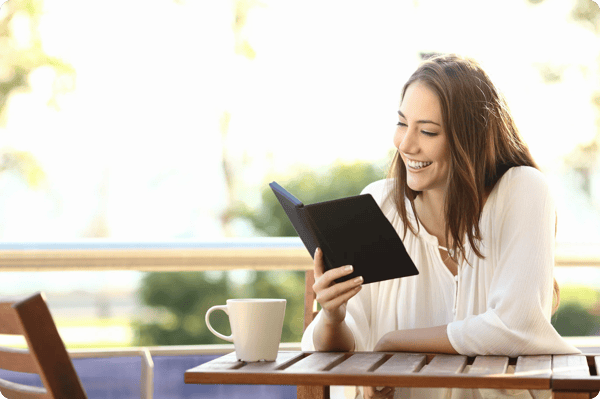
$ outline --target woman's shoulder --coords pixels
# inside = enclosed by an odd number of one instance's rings
[[[370,183],[362,190],[361,194],[371,194],[376,200],[384,195],[389,191],[390,187],[393,183],[393,179],[382,179]]]
[[[544,195],[549,191],[549,188],[547,180],[543,173],[534,167],[526,166],[511,167],[502,177],[498,182],[496,188],[500,197],[503,197],[509,195],[534,195],[538,193]]]
[[[395,180],[390,178],[378,180],[369,184],[362,190],[361,195],[366,194],[371,194],[380,207],[383,205],[390,196],[391,191],[392,192]]]
[[[489,208],[494,209],[494,213],[499,217],[504,217],[509,214],[518,214],[519,210],[530,209],[554,209],[554,197],[547,180],[543,173],[536,168],[525,166],[518,166],[508,170],[497,183],[493,190],[489,199],[491,203]]]

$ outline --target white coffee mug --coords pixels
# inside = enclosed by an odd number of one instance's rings
[[[286,303],[286,299],[227,299],[227,305],[212,306],[207,312],[205,318],[209,330],[218,337],[234,344],[236,355],[239,360],[249,362],[262,361],[275,361],[281,339]],[[227,336],[216,331],[211,325],[209,319],[211,313],[216,310],[222,310],[228,313],[232,334]]]

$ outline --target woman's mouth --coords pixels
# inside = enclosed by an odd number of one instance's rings
[[[419,170],[424,168],[432,164],[432,162],[425,162],[417,161],[407,160],[407,164],[409,168],[416,170]]]

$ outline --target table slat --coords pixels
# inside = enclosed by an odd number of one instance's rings
[[[552,357],[549,355],[542,355],[538,356],[518,356],[515,371],[515,375],[521,377],[541,378],[550,379],[552,375]]]
[[[586,355],[553,355],[553,371],[552,386],[555,391],[581,391],[600,390],[600,379],[596,376],[591,376]]]
[[[453,355],[436,355],[431,362],[427,365],[421,370],[420,374],[433,375],[441,375],[456,374],[461,373],[467,364],[467,356]]]
[[[243,367],[237,368],[241,372],[278,370],[284,368],[285,366],[297,358],[302,357],[302,354],[297,352],[279,352],[275,361],[265,362],[266,361],[256,362],[251,362],[245,363]]]
[[[501,375],[505,374],[508,367],[509,361],[509,357],[497,356],[477,356],[474,361],[468,373],[470,375]]]
[[[554,378],[559,377],[563,378],[570,377],[574,378],[590,376],[590,373],[586,357],[583,355],[554,355],[553,360],[552,369]]]
[[[342,361],[346,357],[347,357],[345,353],[316,352],[310,354],[304,358],[288,367],[284,369],[286,372],[303,373],[311,373],[317,371],[327,370]]]
[[[464,371],[469,359],[465,356],[456,355],[430,355],[405,353],[341,352],[310,352],[282,351],[275,362],[246,363],[238,361],[233,353],[206,363],[186,372],[184,378],[185,383],[222,384],[268,384],[310,386],[299,390],[313,391],[312,386],[353,385],[424,387],[486,388],[495,389],[551,389],[557,394],[591,392],[600,389],[600,377],[590,374],[587,357],[579,355],[569,356],[562,355],[550,356],[522,356],[517,359],[515,373],[507,372],[511,360],[500,356],[486,356],[476,357],[468,372]],[[324,396],[328,390],[316,389]],[[595,360],[600,367],[600,356],[589,361]],[[556,375],[552,375],[553,361]]]
[[[395,354],[373,372],[376,374],[401,374],[412,373],[421,369],[426,364],[426,355],[402,353]]]
[[[236,369],[243,366],[245,362],[240,362],[234,352],[228,354],[212,360],[208,362],[202,364],[193,369],[194,370],[202,371],[207,370],[229,370]]]
[[[329,372],[336,373],[349,373],[353,374],[358,373],[364,373],[369,372],[378,366],[378,363],[382,363],[385,359],[386,355],[382,353],[362,353],[359,355],[354,355],[332,368]]]

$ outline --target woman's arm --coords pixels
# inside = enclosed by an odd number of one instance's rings
[[[432,327],[425,328],[393,331],[386,334],[381,338],[375,347],[373,351],[388,352],[423,352],[436,353],[459,354],[451,344],[448,338],[446,325],[442,326]]]
[[[354,337],[352,332],[345,322],[346,321],[336,322],[329,322],[325,314],[316,325],[313,334],[313,339],[316,351],[354,351]]]
[[[314,257],[315,283],[313,287],[317,300],[322,306],[321,314],[313,331],[313,340],[316,351],[353,351],[355,347],[354,335],[345,321],[347,301],[356,295],[362,288],[362,277],[335,284],[335,280],[352,272],[352,266],[339,267],[325,272],[322,251],[318,247]]]

